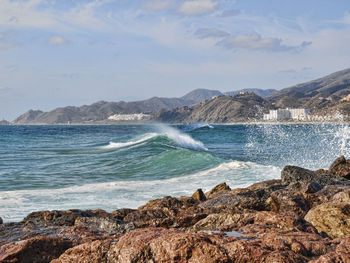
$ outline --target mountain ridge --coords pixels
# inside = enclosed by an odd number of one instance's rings
[[[110,123],[108,119],[111,115],[120,114],[132,114],[145,113],[153,116],[152,120],[170,122],[196,122],[200,121],[215,122],[230,122],[246,120],[253,117],[252,113],[260,115],[267,112],[269,109],[284,108],[309,108],[313,114],[327,114],[332,111],[340,111],[350,115],[350,68],[338,71],[320,78],[279,90],[268,89],[264,90],[258,89],[245,89],[223,93],[218,90],[196,89],[178,98],[171,98],[155,97],[145,100],[129,102],[122,101],[116,102],[99,101],[90,105],[60,107],[48,112],[44,112],[39,110],[30,110],[15,119],[12,124],[61,124],[74,123],[78,124],[101,123]],[[260,109],[257,111],[248,108],[256,106]],[[220,101],[225,107],[216,102]],[[242,97],[237,95],[248,95]],[[252,96],[253,93],[258,97]],[[219,111],[222,116],[219,116]]]

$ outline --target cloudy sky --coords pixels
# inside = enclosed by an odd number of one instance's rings
[[[89,104],[101,100],[111,101],[144,99],[154,96],[177,97],[197,88],[215,89],[229,91],[244,88],[280,89],[350,67],[350,0],[293,0],[288,1],[272,0],[94,0],[0,0],[0,118],[11,120],[29,109],[49,110],[60,106]]]

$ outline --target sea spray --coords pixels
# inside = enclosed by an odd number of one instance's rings
[[[350,128],[348,124],[332,124],[325,123],[321,124],[262,124],[249,126],[247,130],[247,142],[243,149],[250,160],[257,161],[265,164],[274,163],[282,168],[286,165],[296,165],[311,169],[317,169],[321,167],[327,169],[334,159],[344,154],[346,158],[350,157],[350,150],[348,146],[350,141]]]
[[[114,141],[109,142],[109,144],[105,146],[103,146],[103,148],[108,149],[117,149],[130,146],[139,144],[144,142],[148,140],[157,136],[159,134],[155,133],[148,133],[141,136],[138,137],[140,138],[133,139],[126,142],[112,142]]]
[[[158,131],[162,134],[166,135],[166,136],[174,141],[181,146],[187,148],[197,150],[201,150],[206,151],[208,150],[204,145],[203,143],[194,139],[189,135],[181,132],[179,130],[172,127],[168,125],[162,124],[157,124],[156,127]]]

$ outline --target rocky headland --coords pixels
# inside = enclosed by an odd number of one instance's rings
[[[350,161],[341,156],[326,170],[313,171],[294,166],[286,166],[281,173],[281,179],[261,182],[246,188],[232,189],[225,183],[221,183],[205,194],[200,188],[191,197],[166,197],[150,201],[137,209],[120,209],[110,212],[99,210],[90,210],[44,211],[31,213],[20,222],[4,223],[0,220],[0,262],[51,262],[55,263],[76,262],[315,262],[350,262]]]

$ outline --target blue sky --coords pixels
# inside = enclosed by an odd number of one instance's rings
[[[177,97],[197,88],[215,89],[228,91],[246,88],[279,89],[316,78],[349,67],[350,55],[350,4],[348,0],[310,0],[306,1],[256,0],[190,0],[186,1],[168,0],[30,0],[0,0],[0,118],[11,120],[29,109],[50,110],[60,106],[89,104],[101,100],[113,101],[145,99],[154,96]]]

